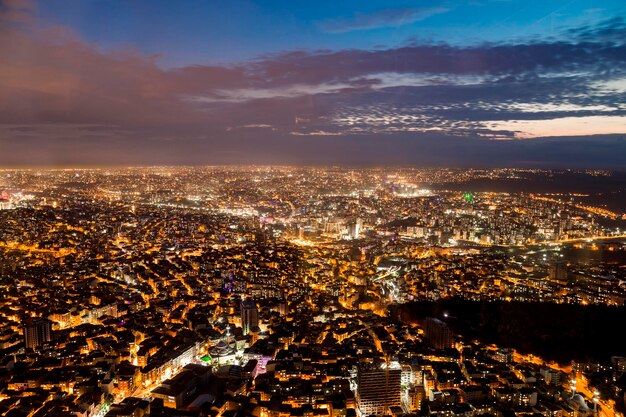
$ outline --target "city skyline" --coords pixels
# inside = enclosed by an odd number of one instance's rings
[[[623,169],[626,150],[626,109],[623,98],[626,91],[626,7],[619,1],[524,2],[508,1],[428,2],[352,2],[293,5],[289,2],[236,2],[222,6],[207,2],[192,2],[183,7],[171,2],[98,2],[5,0],[0,3],[0,44],[4,58],[0,65],[0,166],[206,165],[221,164],[389,165]]]
[[[0,387],[0,414],[9,417],[173,417],[316,417],[478,417],[511,416],[558,417],[623,417],[626,409],[626,189],[626,174],[602,170],[582,170],[257,167],[144,167],[108,169],[0,169]]]
[[[18,417],[625,417],[626,411],[626,4],[623,0],[228,0],[0,0],[0,294],[0,416]]]

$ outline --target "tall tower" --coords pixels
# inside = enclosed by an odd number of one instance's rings
[[[51,324],[50,320],[41,318],[28,320],[23,327],[23,334],[25,347],[34,349],[43,344],[51,340]]]
[[[247,299],[242,301],[240,306],[241,312],[241,318],[243,331],[244,335],[249,334],[251,328],[258,326],[258,308],[255,302],[251,299]]]
[[[357,217],[357,219],[350,223],[349,222],[348,229],[348,233],[351,239],[358,239],[361,233],[362,225],[363,224],[361,219]]]
[[[384,369],[367,366],[359,367],[357,374],[357,402],[359,410],[361,416],[374,415],[383,415],[388,414],[390,407],[397,406],[401,406],[401,368],[393,369],[385,364]]]

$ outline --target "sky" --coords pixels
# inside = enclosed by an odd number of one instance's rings
[[[414,0],[271,1],[67,0],[0,0],[0,167],[51,166],[254,164],[320,164],[564,168],[626,169],[626,4],[621,0],[466,0],[444,1]]]

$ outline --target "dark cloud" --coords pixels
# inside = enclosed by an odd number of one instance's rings
[[[623,17],[614,17],[616,18],[609,19],[596,25],[590,26],[588,25],[567,30],[567,34],[571,37],[579,41],[595,43],[601,42],[624,43],[626,38],[626,23]]]

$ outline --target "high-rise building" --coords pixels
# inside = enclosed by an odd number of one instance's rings
[[[494,359],[500,362],[505,363],[509,363],[513,362],[513,358],[514,356],[513,351],[510,349],[504,348],[496,351],[494,355]]]
[[[255,302],[251,299],[246,299],[241,302],[241,319],[244,336],[245,335],[249,334],[251,329],[258,326],[258,308]]]
[[[562,373],[558,370],[547,367],[540,369],[540,373],[543,377],[547,385],[555,385],[557,386],[561,384],[561,379]]]
[[[557,280],[563,280],[567,279],[567,271],[568,267],[566,262],[562,261],[554,261],[549,267],[549,278]]]
[[[452,333],[450,329],[447,324],[440,320],[435,318],[427,318],[425,322],[425,335],[428,340],[433,347],[440,349],[449,348],[453,346],[453,340]]]
[[[611,359],[613,366],[614,371],[618,374],[625,373],[626,373],[626,357],[614,356]]]
[[[361,416],[378,415],[382,415],[389,414],[389,407],[401,406],[401,368],[393,369],[388,367],[382,368],[377,368],[365,366],[359,368],[357,374],[357,402],[359,411]]]
[[[29,320],[24,324],[23,329],[24,343],[26,348],[35,348],[51,340],[51,320],[40,318],[38,319],[33,319]]]
[[[362,227],[363,221],[359,218],[348,224],[348,234],[351,239],[358,239],[360,235]]]

